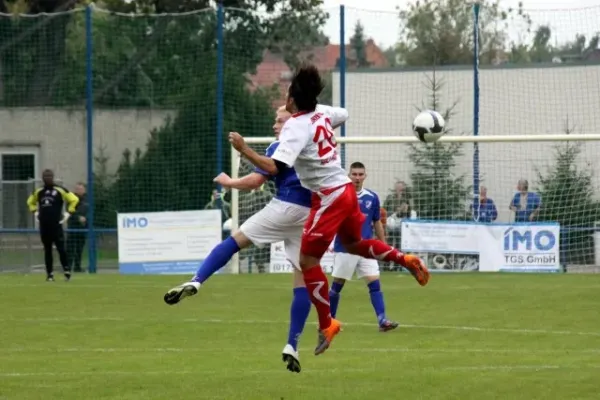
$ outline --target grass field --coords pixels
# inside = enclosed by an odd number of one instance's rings
[[[5,275],[0,275],[0,399],[95,399],[156,399],[175,398],[245,400],[422,399],[545,399],[598,399],[600,365],[600,275],[547,275],[435,274],[427,288],[420,288],[408,275],[386,274],[382,279],[389,315],[405,325],[399,330],[379,334],[364,285],[358,281],[347,285],[342,294],[339,317],[347,324],[328,352],[315,358],[312,354],[316,338],[314,308],[301,343],[302,374],[289,374],[279,356],[286,339],[291,276],[274,275],[215,276],[197,296],[171,308],[162,302],[163,291],[180,282],[182,277],[98,275],[77,275],[72,282],[45,283],[42,275]]]

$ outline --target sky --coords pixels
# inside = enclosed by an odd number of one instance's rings
[[[379,46],[387,47],[395,43],[399,35],[399,28],[396,7],[405,7],[411,0],[324,0],[324,9],[330,13],[330,18],[325,27],[325,32],[329,37],[332,43],[340,43],[340,29],[339,6],[343,3],[346,7],[346,43],[352,34],[353,28],[359,19],[365,28],[366,37],[372,37]],[[519,2],[522,1],[524,9],[528,10],[532,18],[534,25],[549,24],[553,28],[555,44],[570,40],[578,33],[583,33],[589,36],[600,30],[600,0],[500,0],[500,4],[504,8],[517,7]],[[517,42],[528,34],[512,26],[509,30],[510,37]]]

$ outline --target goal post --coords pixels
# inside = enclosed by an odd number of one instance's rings
[[[376,137],[358,136],[337,138],[338,144],[344,144],[346,167],[358,160],[366,166],[367,176],[364,186],[376,192],[387,215],[386,231],[389,243],[404,250],[421,255],[434,271],[491,271],[556,272],[564,268],[585,271],[600,266],[600,175],[596,173],[600,168],[600,134],[556,134],[516,135],[445,136],[433,144],[420,143],[413,135]],[[270,186],[254,194],[234,190],[232,194],[232,226],[237,227],[250,215],[262,208],[275,193]],[[268,247],[243,254],[232,263],[232,273],[271,272],[271,253]],[[240,177],[252,171],[252,167],[232,149],[231,177]],[[249,145],[261,153],[273,141],[272,137],[245,138]],[[479,149],[477,169],[473,163],[474,143]],[[481,186],[474,188],[472,182],[479,182]]]

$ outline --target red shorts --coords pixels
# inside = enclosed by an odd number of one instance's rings
[[[355,188],[352,184],[348,184],[335,188],[323,190],[312,195],[312,207],[307,221],[304,227],[301,245],[301,253],[320,259],[325,253],[336,235],[339,235],[342,243],[354,243],[361,240],[361,229],[365,218],[360,209]]]

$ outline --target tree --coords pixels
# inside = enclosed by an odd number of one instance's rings
[[[407,8],[399,12],[401,30],[400,39],[396,46],[396,51],[403,64],[412,66],[470,64],[473,60],[473,3],[462,0],[417,0],[409,3]],[[530,26],[531,21],[521,8],[504,10],[500,9],[500,1],[485,0],[481,2],[479,31],[480,63],[485,64],[491,64],[503,54],[508,41],[507,24],[512,19],[523,20]]]
[[[412,194],[415,208],[420,218],[425,219],[450,220],[464,219],[466,210],[465,204],[470,188],[465,182],[466,176],[455,174],[454,169],[457,165],[456,158],[463,156],[462,143],[449,143],[433,142],[435,143],[410,145],[411,151],[409,157],[414,169],[411,175],[412,187]],[[426,85],[432,93],[426,108],[435,110],[439,110],[443,107],[439,95],[444,83],[436,78],[435,71],[432,76],[427,78]],[[445,135],[452,132],[448,125],[454,113],[453,111],[457,103],[455,103],[441,113],[446,121]]]
[[[370,62],[367,60],[366,47],[366,42],[364,32],[364,28],[359,19],[354,28],[354,33],[350,40],[350,48],[354,51],[356,59],[356,67],[361,68],[366,68],[370,66]]]
[[[216,106],[216,84],[212,81],[199,81],[195,87],[190,88],[190,94],[186,97],[194,100],[183,105],[175,118],[167,120],[162,127],[151,132],[146,148],[132,151],[125,151],[114,181],[108,190],[113,212],[139,212],[199,209],[209,199],[213,187],[210,183],[215,175],[217,141],[215,140],[216,124],[214,113]],[[273,118],[269,100],[260,92],[251,93],[246,89],[244,76],[233,72],[224,77],[238,88],[237,92],[226,93],[225,103],[229,105],[225,112],[225,122],[224,131],[238,130],[248,136],[262,136],[271,127]],[[228,171],[229,149],[225,134],[221,139],[224,151],[223,158],[225,171]],[[115,222],[115,218],[110,218],[105,222],[111,225]]]
[[[541,221],[559,222],[561,227],[560,241],[561,259],[568,263],[578,263],[582,264],[593,263],[594,253],[588,249],[593,249],[593,242],[594,222],[600,218],[600,204],[594,199],[593,174],[591,166],[581,168],[581,143],[566,142],[555,146],[554,151],[555,159],[552,167],[548,172],[537,171],[538,191],[542,199],[542,205],[539,217]],[[565,133],[570,135],[575,129],[570,126],[567,118],[565,125]]]
[[[50,100],[57,91],[67,63],[64,57],[65,52],[67,31],[71,18],[71,14],[65,13],[53,17],[29,18],[13,18],[5,15],[0,17],[0,101],[7,105],[48,105]],[[33,1],[29,2],[0,0],[0,12],[4,14],[11,13],[23,13],[32,14],[64,12],[71,10],[77,5],[77,1],[67,0]]]
[[[99,106],[173,106],[196,74],[196,66],[214,58],[215,47],[216,17],[213,0],[132,0],[106,0],[99,5],[113,11],[138,14],[133,18],[99,12],[93,14],[92,30],[94,41],[93,65],[95,104]],[[48,105],[82,105],[85,98],[86,72],[86,34],[83,11],[57,16],[40,16],[36,18],[22,18],[0,17],[0,103],[9,106]],[[291,62],[306,46],[324,42],[325,37],[320,30],[327,16],[319,7],[321,0],[223,0],[225,8],[225,63],[243,73],[252,73],[261,61],[264,49],[277,49]],[[8,0],[0,0],[0,12],[20,11],[30,13],[63,11],[76,5],[74,1],[58,0],[40,3],[34,2],[23,11],[23,2],[16,2],[18,9]],[[156,17],[143,14],[167,12],[187,14]]]

